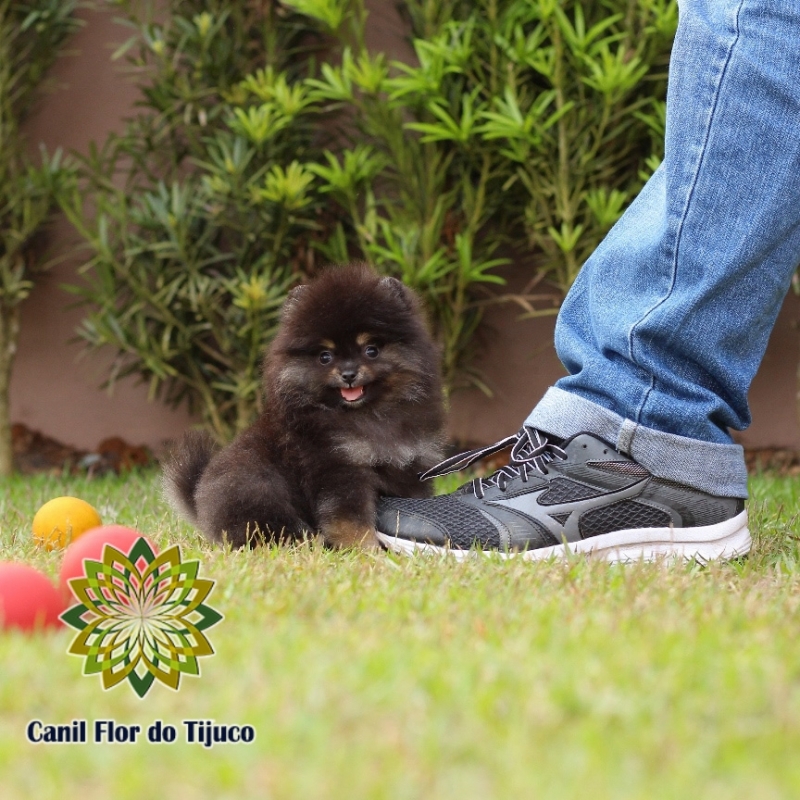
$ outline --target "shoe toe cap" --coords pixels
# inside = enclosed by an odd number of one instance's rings
[[[452,495],[444,495],[428,499],[389,498],[380,503],[378,510],[377,529],[385,535],[459,549],[468,549],[477,546],[487,549],[498,549],[501,545],[499,529],[486,516],[463,499]]]
[[[404,507],[393,499],[381,501],[378,508],[376,526],[377,530],[385,535],[443,546],[448,542],[447,530],[440,524],[431,519],[423,513]]]

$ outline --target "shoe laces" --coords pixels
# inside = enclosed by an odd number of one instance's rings
[[[448,458],[420,475],[422,481],[459,471],[479,460],[511,446],[510,463],[486,477],[474,479],[471,484],[472,491],[481,500],[486,490],[496,485],[503,492],[509,481],[520,476],[523,482],[527,482],[530,472],[535,471],[541,474],[548,474],[547,465],[553,461],[567,459],[567,454],[563,449],[552,443],[538,430],[523,426],[518,433],[507,437],[491,445],[462,453]]]

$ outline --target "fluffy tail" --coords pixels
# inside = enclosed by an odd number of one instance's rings
[[[197,516],[195,497],[196,487],[207,465],[217,449],[213,437],[206,432],[190,431],[169,452],[163,463],[162,483],[164,495],[172,507],[192,522],[196,524]]]

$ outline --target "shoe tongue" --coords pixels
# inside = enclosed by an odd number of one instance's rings
[[[355,387],[341,388],[340,391],[343,398],[349,402],[352,402],[359,399],[364,394],[364,390],[363,386]]]

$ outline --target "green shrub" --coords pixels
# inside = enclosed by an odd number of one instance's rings
[[[587,3],[541,0],[513,3],[506,14],[498,14],[493,39],[503,81],[489,96],[478,135],[488,144],[500,145],[499,155],[507,160],[510,174],[505,185],[509,197],[503,207],[512,211],[510,224],[524,227],[529,247],[542,253],[542,273],[565,294],[581,267],[659,163],[663,147],[667,61],[677,22],[677,4],[671,0],[648,0]]]
[[[291,285],[315,267],[311,241],[325,225],[323,199],[308,188],[313,176],[304,169],[319,124],[300,80],[317,45],[313,27],[279,5],[173,0],[155,16],[149,6],[128,0],[117,4],[133,34],[116,55],[126,57],[142,91],[137,115],[82,162],[82,179],[65,203],[66,212],[87,243],[91,255],[83,268],[87,284],[72,289],[92,305],[80,333],[91,345],[111,345],[118,354],[110,382],[132,373],[149,381],[152,394],[172,403],[187,401],[222,439],[248,424],[260,406],[259,376],[262,351],[273,335],[280,306]]]
[[[290,285],[314,273],[317,263],[363,257],[421,292],[443,350],[446,386],[483,383],[470,364],[475,333],[488,297],[485,285],[503,283],[498,270],[510,254],[527,259],[535,253],[531,287],[547,279],[565,292],[586,256],[619,215],[659,156],[652,151],[663,117],[664,70],[677,14],[669,0],[608,0],[596,3],[546,0],[406,0],[416,64],[391,63],[364,47],[366,15],[362,0],[289,0],[260,7],[172,0],[156,21],[139,4],[126,0],[117,4],[135,33],[122,50],[139,73],[140,113],[84,161],[84,175],[65,207],[91,249],[80,294],[93,305],[81,333],[92,345],[112,344],[119,356],[112,378],[134,373],[150,381],[152,393],[172,402],[189,401],[222,438],[248,423],[259,407],[258,355],[274,333],[277,310]],[[531,313],[552,312],[541,303],[554,292],[531,289],[515,298]]]
[[[39,165],[27,155],[27,142],[21,127],[37,100],[48,69],[57,57],[63,43],[79,24],[74,14],[76,2],[53,0],[45,2],[28,3],[0,0],[0,475],[8,475],[12,469],[12,453],[9,412],[9,388],[18,339],[20,306],[30,293],[37,275],[49,265],[42,252],[38,238],[49,219],[55,204],[55,195],[66,176],[60,153],[49,156],[43,151]]]
[[[442,349],[444,381],[449,390],[469,383],[487,388],[471,365],[473,335],[480,319],[482,290],[487,283],[503,283],[495,269],[509,260],[495,256],[503,235],[502,227],[492,224],[502,203],[503,163],[473,135],[478,119],[474,112],[476,93],[462,67],[480,61],[483,53],[469,41],[460,43],[460,53],[442,54],[453,42],[414,39],[419,66],[387,62],[382,53],[369,54],[364,44],[364,8],[360,0],[290,0],[290,4],[328,27],[340,46],[340,64],[322,64],[320,78],[307,81],[315,98],[331,112],[339,111],[343,120],[335,151],[328,151],[323,163],[308,168],[322,180],[319,189],[333,199],[345,221],[339,224],[338,235],[319,247],[333,260],[344,258],[347,245],[354,240],[359,253],[383,271],[393,274],[417,290],[426,302]],[[454,106],[464,110],[459,120],[447,116]],[[444,134],[433,128],[441,124]]]
[[[490,256],[501,239],[512,244],[519,258],[527,251],[540,255],[534,279],[545,278],[566,293],[582,264],[658,164],[662,147],[668,55],[677,22],[677,5],[671,0],[609,0],[594,3],[547,0],[407,0],[404,7],[410,19],[417,64],[386,64],[383,54],[367,54],[361,29],[363,0],[291,0],[291,4],[322,23],[328,19],[343,20],[333,31],[344,47],[341,67],[323,67],[323,80],[316,83],[320,99],[349,106],[358,134],[356,142],[327,171],[317,170],[351,219],[363,251],[376,261],[398,269],[405,278],[427,292],[439,319],[472,317],[462,332],[444,324],[442,335],[455,337],[452,357],[456,363],[477,322],[476,285],[496,278]],[[446,372],[453,378],[457,364],[446,361]],[[529,298],[520,298],[530,310],[535,310]]]

